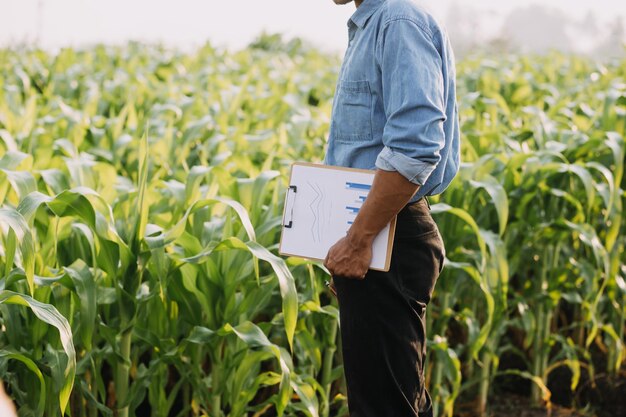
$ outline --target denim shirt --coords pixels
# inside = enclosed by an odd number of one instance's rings
[[[358,168],[396,171],[420,187],[411,200],[415,201],[426,195],[439,194],[447,187],[458,171],[460,139],[456,94],[454,57],[446,34],[430,14],[409,0],[364,0],[348,22],[349,43],[341,69],[333,104],[327,153],[324,164]]]

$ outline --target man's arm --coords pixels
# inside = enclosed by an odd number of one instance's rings
[[[346,237],[339,240],[329,251],[324,264],[331,274],[349,278],[364,278],[372,258],[372,243],[375,237],[412,197],[420,186],[424,184],[440,160],[440,151],[445,143],[443,124],[445,120],[444,87],[441,58],[433,42],[431,35],[415,22],[405,18],[399,18],[386,23],[381,33],[376,54],[376,61],[380,67],[384,107],[387,118],[382,139],[384,146],[376,161],[377,169],[373,186]]]
[[[362,279],[368,271],[372,256],[372,242],[378,234],[404,206],[408,203],[419,187],[408,180],[402,175],[395,171],[377,170],[374,179],[371,189],[367,197],[346,236],[338,241],[329,251],[324,264],[331,274],[348,278],[355,278]]]

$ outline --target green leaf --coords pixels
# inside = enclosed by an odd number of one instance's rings
[[[46,184],[56,195],[70,188],[69,182],[67,177],[61,170],[57,169],[48,169],[39,171],[39,173]]]
[[[149,124],[141,140],[139,150],[139,174],[137,187],[139,192],[138,201],[138,208],[135,233],[134,239],[138,242],[144,237],[146,224],[148,219],[149,207],[147,204],[146,193],[148,181],[149,161],[149,147],[148,136]]]
[[[5,155],[0,158],[0,170],[17,170],[20,165],[25,161],[32,163],[32,156],[28,154],[14,150],[9,150]]]
[[[23,354],[5,350],[0,350],[0,363],[12,359],[22,362],[31,372],[33,372],[39,381],[40,388],[38,402],[37,400],[36,415],[39,416],[43,416],[45,411],[46,395],[46,384],[42,373],[33,360],[32,360]],[[0,303],[2,302],[0,293]]]
[[[12,186],[14,190],[17,194],[20,200],[30,193],[36,191],[37,187],[35,179],[31,173],[26,171],[12,171],[5,169],[0,169],[6,176],[9,182]]]
[[[88,350],[92,350],[92,340],[94,333],[95,323],[97,311],[97,301],[96,297],[97,291],[94,278],[87,264],[79,259],[68,267],[63,267],[64,272],[70,277],[73,283],[80,301],[80,310],[81,312],[79,324],[80,328],[80,336],[84,346]]]
[[[9,235],[8,240],[9,244],[8,246],[7,259],[13,260],[15,252],[15,237],[19,243],[22,265],[26,275],[30,293],[34,293],[34,278],[35,256],[35,247],[33,237],[30,229],[24,217],[17,210],[0,208],[0,222],[7,224],[13,231],[14,236]],[[5,276],[7,271],[12,265],[5,266]]]
[[[283,302],[282,306],[285,324],[285,329],[290,347],[293,350],[293,339],[295,332],[298,310],[298,305],[297,292],[294,278],[284,260],[278,257],[261,245],[254,241],[245,242],[233,237],[220,242],[212,242],[199,254],[189,257],[180,259],[181,261],[191,263],[201,263],[206,261],[214,252],[229,249],[247,250],[257,258],[269,262],[277,277]]]
[[[0,129],[0,139],[2,140],[9,151],[10,152],[18,152],[18,146],[15,140],[8,130],[2,129]]]
[[[487,256],[486,246],[481,234],[480,228],[472,216],[468,212],[464,210],[459,208],[455,208],[447,204],[443,203],[438,203],[431,206],[431,214],[448,213],[457,216],[469,225],[475,237],[481,253],[482,255],[482,260],[483,266]]]
[[[276,345],[271,343],[258,326],[250,322],[245,322],[235,327],[233,327],[228,324],[224,326],[223,330],[227,332],[231,332],[235,334],[243,341],[251,347],[257,347],[265,349],[273,354],[280,365],[282,375],[279,390],[278,400],[276,404],[278,415],[282,416],[286,407],[289,402],[289,398],[291,390],[291,363],[288,359],[288,355],[283,354],[283,351]]]
[[[254,229],[246,210],[241,204],[233,200],[225,198],[214,198],[212,199],[198,200],[188,208],[184,215],[172,228],[163,232],[145,237],[145,240],[149,247],[153,249],[166,246],[183,235],[189,216],[197,211],[218,203],[224,204],[234,209],[246,231],[249,239],[253,241],[256,239]]]
[[[72,333],[70,325],[65,318],[59,313],[55,307],[49,304],[42,303],[28,296],[10,291],[4,290],[0,290],[0,304],[14,304],[29,307],[35,315],[44,322],[56,328],[59,332],[61,343],[64,351],[68,358],[66,367],[64,371],[65,379],[65,383],[60,388],[59,401],[61,414],[64,414],[67,406],[74,381],[76,370],[76,355],[72,339]]]
[[[487,175],[479,181],[472,180],[470,183],[474,188],[483,188],[488,193],[492,200],[498,214],[499,226],[499,235],[502,236],[506,228],[509,212],[509,206],[506,192],[503,186],[493,177],[489,175]]]
[[[207,328],[196,326],[186,340],[189,342],[197,344],[206,344],[211,343],[217,337],[221,337],[231,334],[235,335],[251,348],[260,348],[272,354],[279,364],[281,371],[281,375],[278,398],[276,404],[278,415],[282,416],[286,407],[289,402],[289,398],[291,391],[291,375],[293,366],[287,352],[271,342],[259,327],[252,322],[246,321],[234,327],[229,324],[224,325],[220,330],[214,331]]]

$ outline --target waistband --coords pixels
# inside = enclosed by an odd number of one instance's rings
[[[426,204],[429,210],[431,209],[431,206],[427,196],[424,196],[415,201],[407,203],[406,207],[418,204]]]
[[[415,201],[407,204],[402,208],[398,214],[398,219],[408,218],[416,216],[429,216],[431,208],[427,197],[422,197]]]

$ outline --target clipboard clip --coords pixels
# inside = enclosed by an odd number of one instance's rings
[[[295,202],[295,199],[297,191],[297,185],[290,185],[287,191],[285,213],[289,213],[289,221],[285,218],[282,225],[286,228],[292,228],[293,224],[293,210]],[[290,199],[290,195],[294,196]]]

